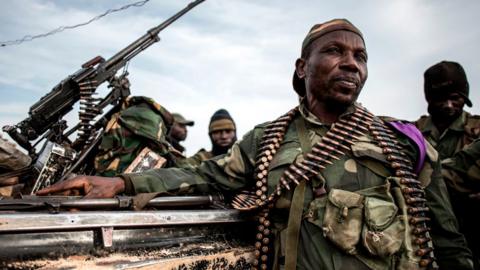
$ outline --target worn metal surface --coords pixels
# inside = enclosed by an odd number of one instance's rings
[[[0,213],[0,233],[9,232],[37,231],[46,230],[55,230],[88,229],[106,227],[122,228],[123,227],[146,227],[173,225],[205,224],[224,223],[232,223],[242,221],[237,210],[163,210],[159,211],[114,211],[65,212],[55,214],[43,213]]]
[[[73,208],[77,209],[98,210],[107,210],[118,209],[131,210],[135,204],[135,197],[129,196],[118,196],[114,198],[85,199],[80,196],[39,196],[23,195],[21,199],[4,198],[0,197],[0,210],[23,210],[27,211],[32,209],[39,210],[56,210],[58,213],[61,209],[66,210]],[[196,196],[173,196],[157,197],[150,200],[146,203],[145,207],[150,207],[166,209],[168,208],[189,207],[191,210],[193,207],[208,206],[216,208],[226,208],[224,203],[223,196],[219,195],[200,195]]]
[[[250,226],[237,210],[202,209],[204,210],[165,210],[143,211],[95,211],[48,213],[0,212],[0,269],[244,269],[249,269],[253,250],[251,245],[242,235]]]

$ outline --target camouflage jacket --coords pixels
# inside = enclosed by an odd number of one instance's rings
[[[145,97],[137,96],[127,98],[122,105],[121,110],[113,115],[107,124],[95,158],[95,167],[97,175],[108,176],[113,176],[123,172],[146,146],[167,160],[164,167],[169,167],[175,165],[178,160],[183,158],[182,154],[177,154],[165,139],[166,134],[172,122],[172,117],[168,111],[152,99]]]
[[[308,183],[303,204],[303,212],[298,239],[298,251],[296,269],[397,269],[394,262],[399,258],[395,256],[382,257],[369,256],[362,250],[355,256],[347,254],[325,237],[321,224],[325,210],[326,201],[330,199],[330,195],[316,199],[313,192],[324,180],[329,190],[336,189],[347,191],[369,190],[374,192],[376,187],[385,185],[387,178],[392,176],[393,172],[380,148],[373,141],[372,136],[368,135],[359,139],[343,157],[327,167]],[[221,191],[228,193],[254,186],[255,162],[266,123],[256,127],[235,144],[228,153],[203,162],[199,167],[182,169],[176,168],[149,171],[137,174],[122,175],[125,181],[126,193],[161,192],[175,192],[180,193]],[[431,235],[435,249],[435,254],[442,269],[472,269],[471,254],[467,248],[463,236],[458,232],[456,220],[451,209],[446,188],[441,176],[439,164],[435,150],[429,146],[427,159],[420,173],[420,179],[425,186],[426,197],[431,216]],[[301,115],[297,113],[285,134],[279,148],[270,163],[268,174],[268,192],[272,193],[284,170],[297,160],[303,158],[299,135],[295,123],[299,121],[304,121],[311,145],[320,140],[330,127],[319,122],[318,119],[301,106]],[[278,199],[270,213],[270,218],[274,226],[272,231],[275,245],[275,265],[280,268],[285,257],[285,242],[293,191],[286,191]],[[408,150],[406,154],[413,160],[417,159],[417,150],[407,138],[398,134],[398,139]],[[411,241],[405,241],[404,249],[411,248]],[[167,181],[173,178],[177,181]],[[352,112],[353,108],[346,113]]]
[[[442,161],[442,165],[446,170],[450,170],[458,174],[459,178],[464,180],[464,185],[477,192],[480,192],[480,139],[477,139],[468,146],[462,150],[456,153],[453,157],[446,159]]]
[[[433,145],[438,152],[441,160],[451,157],[457,152],[463,149],[463,148],[474,140],[480,137],[480,116],[474,115],[464,111],[441,135],[438,130],[434,125],[430,116],[423,116],[415,122],[415,124],[419,130],[423,133],[424,137]]]
[[[459,118],[457,118],[441,135],[434,125],[430,116],[422,116],[415,124],[422,132],[424,136],[437,150],[442,161],[453,156],[453,155],[467,146],[474,140],[480,137],[480,116],[472,115],[467,112],[463,112]],[[459,177],[458,174],[448,170],[443,170],[443,174],[447,185],[451,188],[450,193],[454,192],[460,194],[452,194],[455,196],[462,194],[468,194],[476,191],[469,186],[464,184],[464,180]]]
[[[186,163],[192,166],[196,166],[200,165],[202,161],[209,159],[210,159],[214,156],[213,155],[211,151],[208,151],[202,148],[197,153],[192,156],[187,158]]]

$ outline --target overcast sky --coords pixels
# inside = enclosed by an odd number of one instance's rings
[[[470,98],[475,106],[466,110],[476,114],[480,114],[480,63],[478,53],[480,41],[480,28],[476,27],[480,1],[412,0],[385,1],[233,0],[207,0],[159,34],[162,40],[132,60],[129,67],[132,94],[152,97],[172,112],[179,112],[195,122],[185,143],[189,156],[202,147],[211,148],[207,133],[210,116],[219,108],[226,108],[237,122],[239,138],[258,123],[274,119],[296,105],[297,98],[291,86],[294,63],[300,52],[300,45],[305,35],[313,24],[336,18],[347,18],[363,31],[369,56],[369,77],[359,100],[374,113],[412,120],[427,112],[423,94],[423,73],[426,68],[442,60],[452,60],[461,63],[465,69],[471,86]],[[81,64],[98,55],[108,58],[137,38],[187,5],[189,0],[152,0],[141,7],[134,7],[112,14],[85,26],[14,46],[0,47],[0,126],[17,123],[27,117],[29,107],[47,93],[60,81],[80,68]],[[132,0],[99,1],[87,0],[55,1],[38,0],[4,0],[0,12],[0,41],[14,40],[24,36],[44,33],[63,25],[73,25],[87,21],[111,8],[117,8],[136,1]]]

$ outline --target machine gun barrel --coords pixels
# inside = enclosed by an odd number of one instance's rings
[[[128,61],[139,53],[147,48],[156,42],[160,40],[158,36],[159,32],[166,28],[172,23],[199,4],[206,0],[197,0],[190,3],[185,8],[181,10],[171,17],[159,25],[147,31],[147,33],[113,56],[105,62],[104,67],[107,70],[113,67],[119,63],[124,61]]]
[[[105,61],[102,57],[98,56],[88,61],[75,73],[67,77],[59,83],[48,93],[33,105],[31,107],[29,111],[29,117],[14,126],[6,126],[2,129],[9,134],[19,145],[28,150],[32,157],[35,156],[35,151],[30,142],[36,139],[50,129],[53,129],[63,116],[72,110],[73,106],[81,97],[81,91],[85,96],[85,91],[95,90],[97,86],[106,81],[110,83],[116,79],[115,74],[129,61],[139,53],[160,40],[157,34],[197,5],[206,0],[196,0],[159,25],[147,31],[147,33]],[[51,136],[61,140],[65,138],[62,129]],[[129,89],[111,103],[118,102],[118,98],[125,98],[125,93],[129,94]],[[62,144],[63,140],[55,142]]]

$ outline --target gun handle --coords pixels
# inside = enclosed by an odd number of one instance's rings
[[[30,153],[34,153],[33,147],[30,143],[27,137],[23,135],[18,132],[16,127],[7,125],[3,127],[3,131],[9,134],[10,137],[22,147]]]

